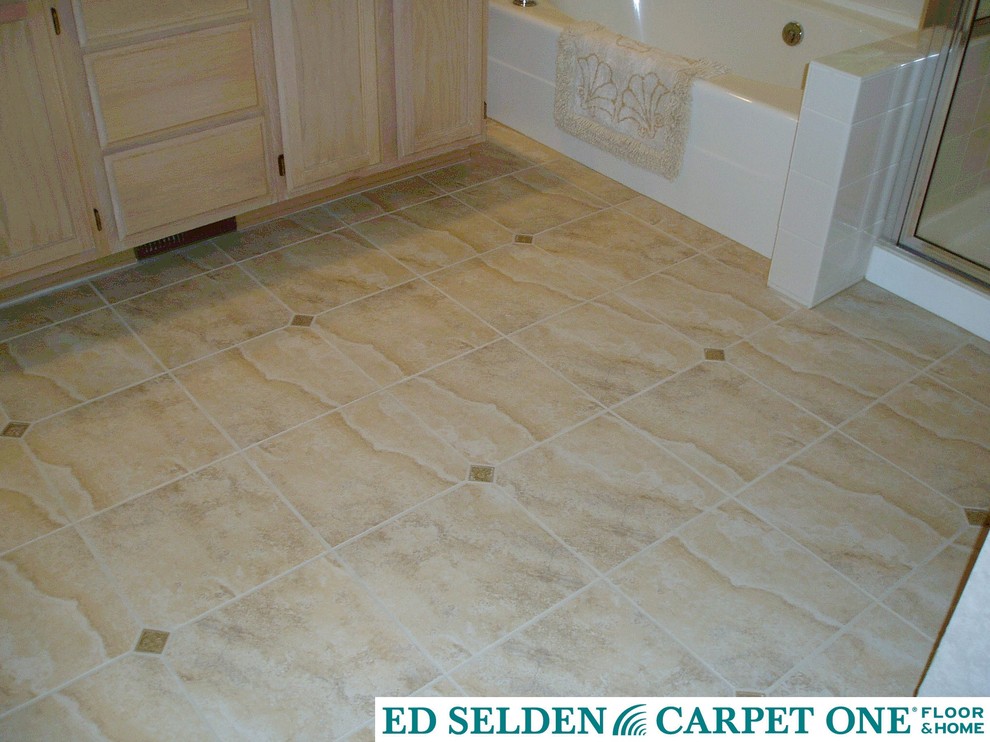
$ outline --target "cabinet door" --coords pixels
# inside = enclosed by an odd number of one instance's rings
[[[0,4],[0,278],[95,249],[89,221],[92,214],[86,205],[66,111],[61,94],[50,33],[51,16],[48,5],[33,1]]]
[[[399,156],[403,157],[481,134],[483,122],[485,33],[485,0],[394,0],[393,4],[398,142]]]
[[[374,4],[368,0],[280,0],[272,4],[273,34],[287,183],[290,194],[351,171],[380,162],[380,151],[377,94],[376,36]]]

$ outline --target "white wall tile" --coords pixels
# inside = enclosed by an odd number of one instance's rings
[[[818,273],[822,258],[822,246],[807,241],[782,229],[778,231],[777,241],[768,279],[769,286],[806,307],[813,307],[815,290],[818,280]]]
[[[891,98],[898,73],[896,69],[890,69],[863,79],[861,83],[853,116],[853,121],[858,122],[886,112],[891,106]]]
[[[841,185],[847,184],[868,176],[877,169],[881,139],[886,121],[885,113],[853,124],[851,128],[845,160],[840,180]]]
[[[792,171],[789,176],[786,186],[780,222],[780,228],[814,244],[824,245],[828,237],[832,219],[837,192],[837,188]]]
[[[810,63],[802,109],[813,110],[844,122],[852,123],[860,84],[859,78],[814,61]]]
[[[850,134],[850,125],[810,109],[805,109],[800,116],[791,163],[792,170],[833,186],[839,185]]]

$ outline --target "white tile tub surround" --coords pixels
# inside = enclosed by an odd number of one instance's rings
[[[693,87],[692,123],[681,173],[673,182],[633,166],[555,128],[553,110],[557,38],[564,18],[550,9],[521,17],[508,3],[490,4],[487,115],[690,217],[769,257],[773,246],[796,127],[800,90],[779,89],[778,105],[767,105],[754,101],[741,77],[722,84],[699,80]]]
[[[811,63],[802,104],[769,277],[770,286],[807,307],[813,306],[864,278],[877,237],[882,232],[903,162],[911,156],[910,126],[924,106],[927,87],[922,84],[924,75],[931,72],[933,59],[927,55],[927,34],[913,33],[836,54]]]

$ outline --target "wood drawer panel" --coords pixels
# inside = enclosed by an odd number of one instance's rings
[[[226,17],[249,10],[249,0],[156,0],[152,3],[141,0],[78,0],[81,34],[85,43],[116,36],[159,30]]]
[[[257,106],[259,101],[253,54],[252,26],[249,22],[229,27],[171,37],[160,41],[92,55],[87,61],[95,99],[94,104],[100,115],[101,138],[105,146],[136,137]]]
[[[111,183],[120,232],[123,237],[248,201],[262,198],[269,194],[263,124],[259,117],[174,140],[107,157],[107,168]]]

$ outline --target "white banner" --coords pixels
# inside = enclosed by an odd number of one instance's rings
[[[746,740],[800,738],[815,740],[866,739],[885,737],[902,740],[986,738],[988,732],[990,699],[980,698],[571,698],[402,698],[376,698],[375,734],[377,742],[432,742],[441,740],[490,739],[497,737],[579,738],[592,740],[637,737],[654,740],[674,738],[696,739],[740,737]]]

